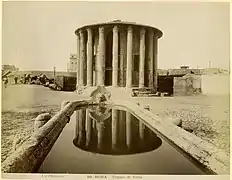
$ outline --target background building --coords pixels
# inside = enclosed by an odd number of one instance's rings
[[[99,24],[95,24],[84,26],[76,30],[75,33],[77,36],[77,86],[94,86],[101,85],[117,87],[125,87],[129,88],[134,87],[141,87],[139,88],[147,87],[157,89],[157,50],[158,38],[162,37],[162,32],[154,27],[116,20],[111,22]]]
[[[76,54],[70,54],[69,63],[68,61],[67,67],[67,71],[70,72],[77,72],[77,58]]]
[[[14,65],[2,65],[2,70],[5,71],[13,71],[11,72],[15,71],[18,71],[19,69],[15,67],[17,66]]]
[[[192,73],[198,75],[202,74],[201,73],[201,69],[197,69],[189,68],[189,66],[181,66],[180,69],[169,69],[168,72],[169,75],[184,75]]]

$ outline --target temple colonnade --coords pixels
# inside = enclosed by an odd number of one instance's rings
[[[125,87],[129,88],[136,87],[142,88],[146,87],[156,89],[157,87],[157,69],[158,65],[157,58],[158,46],[157,48],[158,40],[162,35],[162,32],[154,27],[139,25],[132,23],[127,23],[119,21],[115,22],[114,21],[109,23],[84,26],[76,30],[77,42],[77,87],[88,86],[102,86]]]

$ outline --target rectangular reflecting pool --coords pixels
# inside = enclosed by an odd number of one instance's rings
[[[162,137],[145,125],[144,122],[138,119],[129,112],[113,108],[95,106],[90,108],[77,110],[72,116],[69,123],[65,127],[40,168],[39,173],[61,173],[90,174],[94,173],[101,174],[209,174],[206,170],[168,142]]]

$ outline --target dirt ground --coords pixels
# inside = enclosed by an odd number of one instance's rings
[[[164,118],[168,117],[172,117],[177,118],[182,120],[182,127],[187,129],[191,129],[195,135],[201,138],[210,142],[219,148],[224,150],[225,152],[229,153],[230,149],[230,123],[229,100],[229,95],[221,95],[213,96],[200,95],[196,96],[188,96],[156,98],[156,100],[153,98],[139,98],[135,99],[143,106],[148,105],[153,113],[159,116]]]
[[[229,153],[229,96],[206,96],[202,95],[200,96],[176,97],[167,97],[159,98],[161,97],[145,98],[135,98],[136,101],[140,103],[141,106],[146,105],[150,106],[152,112],[162,117],[171,117],[180,118],[183,122],[183,127],[192,129],[194,134],[214,144],[218,147]],[[1,137],[2,142],[1,145],[2,154],[1,158],[3,162],[11,152],[13,141],[16,135],[23,138],[33,133],[33,126],[34,118],[39,114],[43,112],[50,112],[53,116],[60,108],[60,103],[64,100],[76,100],[80,98],[75,92],[65,92],[53,91],[45,87],[37,85],[9,85],[8,87],[2,89],[2,132]]]
[[[1,128],[1,160],[4,161],[9,154],[11,154],[12,147],[15,136],[19,137],[23,139],[32,134],[33,132],[33,127],[34,119],[40,114],[44,112],[49,112],[52,116],[60,109],[60,105],[63,100],[73,100],[78,98],[75,93],[71,92],[65,92],[53,91],[48,88],[42,86],[36,85],[23,85],[10,85],[6,88],[2,88],[2,105]]]

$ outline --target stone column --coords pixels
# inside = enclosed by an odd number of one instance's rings
[[[92,128],[95,129],[96,125],[96,121],[94,119],[92,122]]]
[[[98,131],[97,135],[98,139],[97,145],[98,149],[101,149],[102,148],[103,134],[104,129],[104,125],[100,123],[97,123],[97,133]]]
[[[86,132],[86,146],[89,146],[90,145],[91,137],[92,122],[92,120],[89,115],[89,111],[87,109],[86,112],[86,128],[85,126]]]
[[[124,63],[126,63],[126,33],[122,30],[120,33],[120,70],[119,77],[120,81],[119,79],[120,83],[119,81],[120,84],[120,87],[124,87]]]
[[[117,127],[118,129],[117,125],[118,127],[117,118],[117,110],[116,109],[112,109],[112,149],[115,149],[117,144]]]
[[[127,67],[126,76],[127,74],[126,79],[126,86],[127,88],[131,88],[132,86],[132,69],[133,71],[132,67],[133,51],[133,30],[131,26],[129,26],[127,34]]]
[[[85,45],[84,34],[83,30],[80,30],[80,69],[79,80],[79,84],[80,86],[84,86],[84,65],[85,61],[84,63],[85,59]]]
[[[118,143],[119,145],[124,147],[126,144],[126,134],[125,130],[126,132],[125,120],[126,112],[124,111],[118,111],[119,115],[119,123],[118,121],[119,126],[118,130],[119,132],[119,136]]]
[[[87,31],[88,35],[87,50],[87,86],[92,86],[93,84],[93,78],[92,74],[93,74],[92,70],[92,66],[93,62],[92,63],[93,55],[93,42],[92,29],[88,28]]]
[[[95,30],[94,37],[94,48],[95,62],[95,66],[93,76],[93,85],[96,86],[97,84],[97,72],[98,68],[97,70],[98,56],[98,51],[99,39],[99,35],[98,37],[99,33],[98,32],[97,34]]]
[[[153,80],[154,78],[153,75],[154,77],[153,72],[154,74],[153,67],[153,54],[154,48],[153,46],[154,42],[153,44],[154,40],[153,41],[154,37],[154,33],[153,30],[150,30],[148,36],[149,34],[148,51],[148,68],[149,66],[148,72],[149,76],[148,77],[148,87],[150,88],[154,88],[154,85]]]
[[[128,148],[131,148],[131,142],[132,138],[131,140],[132,135],[131,132],[132,134],[131,129],[131,120],[132,116],[130,112],[126,112],[126,143]]]
[[[118,28],[116,25],[113,29],[113,50],[112,48],[113,56],[112,63],[113,67],[112,82],[113,87],[117,87],[118,85]]]
[[[143,143],[144,137],[144,132],[145,126],[142,121],[139,121],[139,131],[140,139]]]
[[[85,129],[84,128],[85,122],[84,115],[85,117],[84,110],[79,110],[79,132],[78,136],[79,134],[78,139],[78,144],[80,145],[81,144],[83,140],[84,132]]]
[[[76,113],[76,126],[75,139],[79,138],[78,137],[79,129],[79,111],[74,112]]]
[[[157,67],[158,69],[157,55],[158,51],[157,53],[158,49],[157,51],[158,45],[158,39],[156,35],[154,33],[154,45],[153,43],[154,48],[153,59],[154,63],[153,64],[154,78],[154,87],[155,91],[157,91],[158,85],[158,78]]]
[[[78,33],[77,36],[77,56],[76,54],[77,62],[77,73],[76,86],[79,86],[79,81],[80,67],[80,37]]]
[[[143,28],[141,28],[140,33],[140,56],[139,71],[139,88],[143,88],[144,86],[144,82],[145,66],[145,29]]]
[[[104,85],[104,81],[105,69],[105,42],[104,31],[104,27],[99,27],[99,38],[98,55],[98,61],[96,65],[97,65],[97,85],[101,85],[100,86]]]

